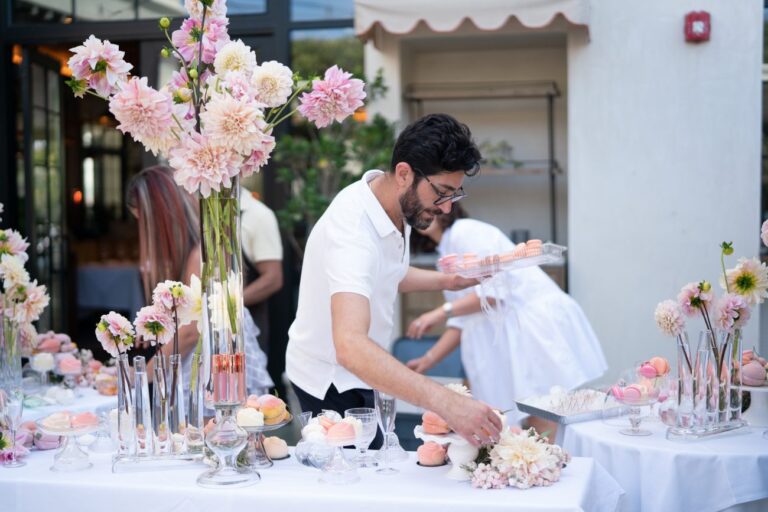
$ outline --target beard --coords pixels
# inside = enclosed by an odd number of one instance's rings
[[[427,229],[432,223],[436,216],[443,213],[439,208],[431,208],[423,207],[416,192],[415,187],[411,186],[406,193],[401,196],[399,201],[405,222],[413,228],[419,230]]]

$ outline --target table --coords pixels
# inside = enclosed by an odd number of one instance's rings
[[[120,311],[126,313],[128,319],[133,319],[137,313],[145,304],[139,269],[135,264],[125,263],[110,263],[106,264],[88,264],[80,266],[77,271],[77,304],[79,309],[96,310],[106,312],[110,310]]]
[[[289,511],[314,510],[395,512],[401,510],[418,510],[422,512],[482,511],[489,510],[576,512],[588,511],[607,512],[616,510],[624,492],[603,468],[589,458],[575,458],[563,472],[560,482],[548,488],[489,490],[472,489],[467,482],[454,482],[443,477],[449,467],[425,468],[415,465],[415,454],[411,451],[409,461],[395,465],[401,472],[393,476],[376,475],[372,470],[364,470],[358,483],[340,487],[318,483],[320,472],[300,465],[293,456],[261,472],[262,481],[248,488],[213,490],[196,486],[196,477],[207,468],[201,465],[181,469],[111,474],[109,454],[89,454],[94,467],[81,472],[55,473],[49,470],[53,456],[52,452],[31,452],[24,468],[0,469],[0,494],[4,512],[54,509],[58,512],[110,512],[157,511],[202,512],[251,509]]]
[[[645,437],[631,437],[620,434],[616,422],[622,420],[629,424],[626,417],[610,420],[608,425],[600,420],[566,425],[563,447],[574,456],[591,456],[609,472],[627,493],[624,509],[631,512],[642,511],[685,511],[712,512],[739,506],[741,510],[768,510],[768,441],[762,437],[763,428],[744,429],[705,440],[690,441],[685,443],[668,441],[665,437],[666,427],[658,421],[644,420],[642,427],[652,431],[653,435]]]
[[[80,388],[81,396],[75,399],[73,403],[65,406],[59,404],[47,406],[32,408],[25,407],[22,414],[22,421],[35,421],[48,415],[58,411],[67,410],[74,413],[87,411],[94,412],[96,409],[104,407],[117,408],[117,396],[110,396],[102,395],[92,388]]]

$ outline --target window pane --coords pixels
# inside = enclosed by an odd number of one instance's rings
[[[228,16],[247,14],[262,14],[267,12],[266,0],[227,0],[227,10]]]
[[[353,0],[292,0],[291,5],[291,20],[296,21],[329,20],[330,19],[352,19],[354,16],[354,4]]]
[[[187,17],[187,13],[185,9],[183,0],[139,0],[139,11],[138,15],[140,19],[150,19],[159,18],[164,16],[171,17]]]
[[[335,64],[356,76],[361,77],[363,73],[363,43],[354,36],[354,29],[341,29],[303,30],[291,32],[292,64],[293,69],[304,77],[323,74],[325,70]]]
[[[105,21],[135,19],[135,9],[134,0],[102,0],[100,1],[77,1],[75,5],[75,17],[76,21]]]
[[[12,19],[14,23],[67,23],[71,22],[72,8],[72,0],[13,0],[13,4]]]

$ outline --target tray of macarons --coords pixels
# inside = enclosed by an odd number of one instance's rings
[[[584,389],[572,391],[568,391],[559,386],[553,386],[547,395],[531,397],[516,402],[517,408],[522,412],[546,419],[563,425],[622,415],[628,409],[613,398],[612,394],[593,389]]]
[[[567,248],[553,243],[544,243],[540,240],[529,240],[529,241],[517,244],[513,250],[501,253],[482,256],[475,253],[449,254],[440,258],[437,263],[438,269],[445,273],[455,273],[467,278],[476,278],[489,277],[503,271],[514,270],[532,266],[543,265],[560,264],[564,262],[564,254]]]

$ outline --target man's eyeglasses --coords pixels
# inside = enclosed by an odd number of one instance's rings
[[[467,195],[462,186],[449,195],[443,192],[434,184],[433,184],[425,174],[417,168],[413,167],[411,168],[415,171],[429,183],[435,193],[438,197],[433,203],[434,206],[438,206],[448,202],[455,203],[463,198]]]

